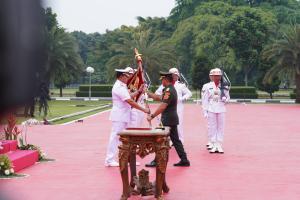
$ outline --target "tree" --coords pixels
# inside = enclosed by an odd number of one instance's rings
[[[134,48],[137,48],[142,55],[144,68],[148,73],[153,83],[158,84],[158,75],[160,70],[166,70],[175,65],[176,63],[176,57],[174,51],[174,47],[167,42],[159,38],[161,37],[150,37],[150,30],[145,31],[143,30],[138,30],[129,35],[122,37],[120,43],[112,45],[111,49],[116,52],[116,55],[114,56],[107,62],[108,72],[111,81],[114,79],[114,69],[119,67],[123,68],[130,65],[133,66],[135,65],[134,52]]]
[[[264,82],[270,82],[274,77],[279,76],[283,74],[287,74],[294,78],[296,82],[296,102],[300,104],[300,24],[289,27],[289,29],[282,33],[282,37],[269,45],[265,48],[262,55],[265,60],[270,61],[274,61],[275,65],[267,72],[264,78]]]
[[[207,59],[207,57],[204,57],[200,58],[193,64],[192,69],[192,84],[193,88],[197,89],[201,89],[203,85],[209,81],[209,73],[210,69],[209,66],[209,62]]]
[[[279,90],[279,86],[281,83],[281,81],[278,76],[273,77],[271,81],[269,82],[264,82],[264,77],[266,73],[273,65],[273,63],[267,62],[263,62],[260,66],[258,70],[256,83],[256,87],[261,90],[267,92],[270,96],[271,99],[273,99],[273,94],[274,92]]]
[[[251,71],[259,65],[260,54],[264,46],[272,34],[272,33],[276,26],[276,22],[273,15],[271,13],[265,12],[255,8],[241,8],[231,16],[227,19],[225,31],[228,38],[228,43],[230,47],[234,50],[236,57],[241,65],[244,75],[244,81],[246,86],[248,85],[249,75]]]
[[[54,27],[49,31],[47,31],[47,50],[46,55],[47,59],[46,66],[46,73],[48,78],[48,82],[52,79],[60,89],[60,95],[62,95],[62,88],[69,84],[71,80],[83,71],[83,64],[80,56],[79,56],[77,44],[74,39],[70,34],[65,32],[65,30],[61,28]]]

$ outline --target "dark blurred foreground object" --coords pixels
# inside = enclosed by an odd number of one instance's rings
[[[28,0],[24,1],[14,0],[1,0],[0,5],[0,114],[11,110],[21,106],[26,106],[31,107],[38,90],[41,80],[43,80],[45,57],[43,30],[44,26],[43,13],[39,0]]]

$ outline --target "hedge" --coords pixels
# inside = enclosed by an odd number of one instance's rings
[[[232,86],[230,90],[230,97],[234,99],[234,98],[251,99],[257,99],[258,97],[258,93],[257,95],[256,88],[254,87],[238,86]]]
[[[230,98],[235,99],[256,99],[258,98],[258,94],[248,93],[230,93]]]
[[[91,87],[91,91],[94,92],[111,92],[113,85],[92,85]],[[79,88],[79,92],[89,92],[90,88],[90,86],[88,85],[80,85]],[[155,85],[151,85],[149,89],[150,91],[155,92],[159,86]]]
[[[251,87],[247,86],[249,87],[243,86],[232,86],[230,90],[231,93],[254,93],[252,94],[256,93],[256,89],[255,87]]]
[[[97,92],[93,91],[95,92],[91,92],[91,97],[112,97],[112,95],[111,91],[107,92],[108,91],[102,92]],[[88,91],[86,92],[87,91],[81,92],[82,91],[77,91],[76,93],[76,97],[89,97],[89,93]]]
[[[111,91],[113,86],[114,85],[92,85],[91,87],[91,91],[100,92],[104,92]],[[91,86],[87,85],[80,85],[79,87],[79,91],[82,92],[89,92],[89,87]]]

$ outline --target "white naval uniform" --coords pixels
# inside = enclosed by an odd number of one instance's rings
[[[108,146],[107,148],[107,152],[105,162],[106,166],[107,165],[113,162],[115,162],[115,158],[117,154],[118,150],[119,139],[117,134],[121,131],[127,128],[130,121],[130,118],[131,106],[125,101],[131,98],[127,88],[126,84],[118,80],[117,80],[114,85],[112,89],[112,100],[113,106],[110,115],[109,119],[112,121],[112,126],[111,133]]]
[[[202,91],[202,106],[204,113],[207,112],[208,116],[208,135],[210,142],[215,143],[221,143],[223,142],[224,134],[224,126],[225,114],[226,110],[225,105],[229,100],[230,98],[229,94],[229,90],[224,90],[225,97],[222,101],[221,96],[220,84],[217,88],[214,82],[211,82],[204,85]]]
[[[142,127],[145,117],[145,113],[135,108],[132,108],[131,111],[130,122],[128,127],[137,128]],[[141,107],[145,108],[145,102],[146,94],[141,94],[137,102]]]
[[[187,88],[185,84],[178,81],[176,81],[174,85],[175,89],[176,89],[178,101],[177,102],[177,113],[179,118],[178,133],[179,139],[180,139],[182,143],[184,143],[183,124],[183,120],[184,120],[183,116],[184,112],[184,106],[183,102],[190,98],[192,96],[192,92]],[[162,95],[163,85],[162,85],[156,90],[155,94],[160,95]]]
[[[205,94],[205,93],[209,86],[212,81],[210,82],[209,82],[203,85],[201,92],[202,106],[202,107],[204,106],[203,102],[203,98]],[[203,107],[203,114],[205,118],[208,118],[208,113],[207,109],[204,109]],[[210,139],[209,131],[207,131],[208,140],[210,143],[211,141],[211,137]],[[207,130],[209,129],[209,121],[207,121]]]

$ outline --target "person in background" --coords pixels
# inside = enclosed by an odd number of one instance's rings
[[[183,124],[184,120],[184,102],[188,100],[192,95],[192,93],[183,82],[180,81],[180,74],[177,68],[172,68],[168,70],[172,75],[174,86],[176,90],[177,94],[177,112],[179,119],[178,131],[179,139],[180,139],[183,144],[184,142],[184,128]],[[163,85],[162,85],[156,90],[155,94],[160,95],[162,95]]]
[[[210,82],[207,83],[203,85],[201,92],[202,101],[203,103],[203,98],[206,91],[209,87],[210,83],[213,82],[212,72],[213,70],[212,68],[209,73],[209,76]],[[213,145],[212,144],[212,140],[210,134],[209,136],[209,131],[207,131],[208,138],[208,142],[207,142],[206,146],[208,150],[212,149]],[[204,118],[208,119],[208,113],[206,108],[203,108],[203,114]],[[207,120],[207,127],[209,130],[209,124]],[[206,106],[207,105],[202,104],[202,106]]]
[[[212,144],[209,153],[224,153],[223,147],[222,145],[224,137],[224,132],[225,114],[226,110],[225,105],[230,100],[229,91],[229,87],[221,88],[221,83],[222,71],[218,68],[214,68],[211,73],[212,79],[213,81],[209,83],[203,93],[202,102],[202,106],[204,115],[208,120],[208,133],[210,140]]]

